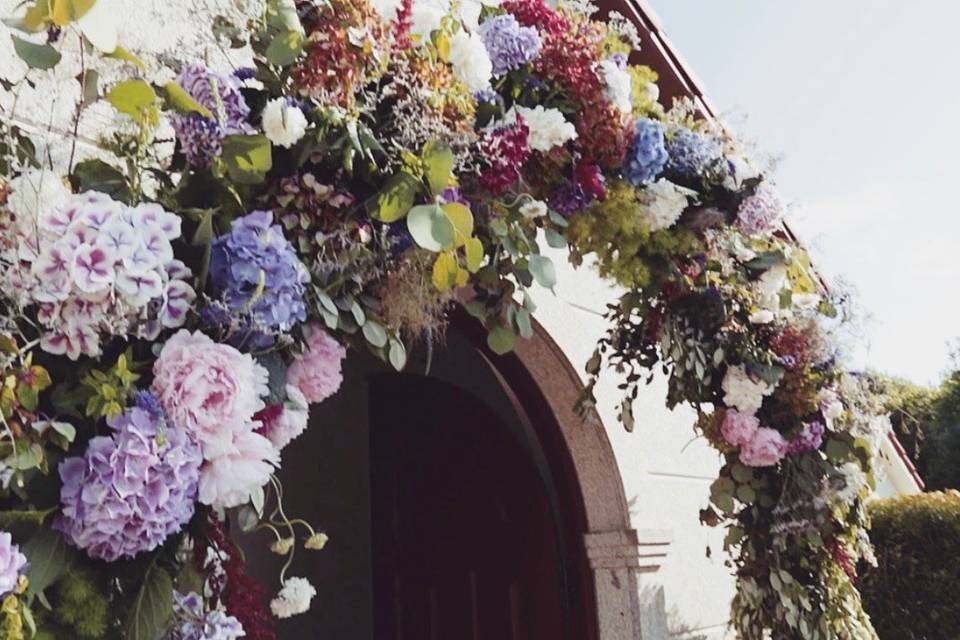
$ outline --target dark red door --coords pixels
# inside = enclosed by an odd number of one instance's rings
[[[482,401],[457,387],[423,377],[394,375],[377,378],[370,388],[370,404],[374,627],[375,640],[561,640],[569,637],[563,580],[564,573],[555,523],[545,485],[519,434],[498,418]]]

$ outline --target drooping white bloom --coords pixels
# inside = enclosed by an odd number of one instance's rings
[[[694,192],[662,178],[645,188],[644,195],[645,206],[643,211],[645,219],[651,231],[655,231],[671,227],[678,219],[689,203],[688,199]]]
[[[749,375],[743,365],[736,365],[728,368],[722,383],[722,387],[725,393],[723,400],[727,406],[736,407],[741,413],[753,416],[762,404],[764,397],[774,392],[775,386],[766,382],[758,377],[754,378]]]
[[[462,29],[450,38],[449,59],[456,77],[466,85],[473,93],[488,88],[493,70],[493,66],[484,43],[482,39],[478,33],[470,33]]]
[[[577,137],[577,133],[574,125],[566,120],[562,112],[554,108],[545,109],[541,104],[533,108],[515,106],[507,113],[504,119],[505,123],[510,124],[516,121],[516,116],[520,115],[526,123],[529,129],[528,143],[530,148],[537,151],[547,152]]]
[[[606,98],[623,113],[632,113],[632,79],[628,71],[620,66],[615,59],[607,59],[599,62],[599,71],[606,84],[605,92]]]
[[[450,0],[413,0],[410,17],[411,23],[409,32],[414,41],[420,44],[429,43],[431,33],[435,30],[440,28],[443,17],[449,13],[451,5]]]
[[[286,579],[279,593],[270,603],[271,612],[278,618],[288,618],[306,612],[310,607],[311,600],[316,594],[316,590],[306,578],[298,577],[292,577]]]
[[[275,145],[290,148],[304,136],[307,125],[307,120],[301,109],[291,104],[284,98],[275,98],[267,103],[262,114],[262,124],[264,132],[269,140]]]
[[[519,211],[526,219],[531,220],[547,215],[548,209],[546,203],[539,200],[533,200],[526,203],[520,207]]]

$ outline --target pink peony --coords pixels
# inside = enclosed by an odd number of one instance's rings
[[[201,503],[217,507],[228,508],[239,506],[247,502],[252,492],[267,483],[273,470],[279,465],[279,453],[270,442],[260,434],[249,431],[235,434],[228,451],[205,463],[201,469],[198,498]]]
[[[753,467],[766,467],[775,465],[783,458],[787,451],[788,443],[779,432],[774,429],[766,427],[758,427],[750,440],[741,447],[740,454],[740,461],[745,465]]]
[[[315,323],[306,327],[307,347],[305,352],[290,365],[287,371],[287,384],[294,386],[300,390],[309,403],[318,403],[333,395],[339,388],[342,382],[341,362],[346,355],[346,349]]]
[[[287,385],[287,391],[288,399],[287,403],[268,406],[255,416],[262,426],[257,431],[266,437],[278,450],[282,449],[306,429],[309,416],[308,402],[298,388],[292,385]]]
[[[727,409],[721,428],[722,435],[729,444],[738,447],[744,447],[755,435],[759,427],[759,420],[755,417],[740,412],[734,409]]]
[[[154,366],[154,389],[171,421],[180,428],[184,428],[201,444],[204,459],[210,460],[221,455],[232,455],[235,435],[252,431],[256,425],[252,416],[264,406],[261,397],[267,394],[268,372],[255,362],[251,356],[241,353],[229,345],[219,344],[200,332],[191,333],[182,329],[165,344]]]

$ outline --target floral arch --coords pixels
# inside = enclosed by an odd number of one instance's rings
[[[469,285],[473,293],[463,307],[484,326],[489,350],[532,360],[551,354],[535,323],[531,287],[553,288],[557,273],[544,248],[567,248],[574,265],[587,260],[624,292],[607,311],[610,328],[586,366],[591,382],[575,400],[569,380],[554,380],[571,408],[589,416],[597,379],[607,364],[624,392],[620,420],[632,429],[632,401],[657,370],[669,380],[668,407],[687,403],[698,411],[697,429],[725,460],[701,521],[723,528],[738,583],[730,620],[741,638],[875,638],[855,586],[856,562],[870,558],[863,504],[872,482],[872,457],[883,425],[865,382],[843,371],[837,337],[843,303],[822,286],[805,253],[787,234],[777,191],[727,133],[683,99],[661,106],[655,70],[635,63],[639,37],[632,21],[616,13],[596,21],[592,4],[569,0],[552,9],[541,0],[270,0],[250,3],[248,13],[217,19],[203,49],[211,58],[237,51],[247,65],[206,64],[198,57],[138,55],[120,43],[105,1],[37,0],[19,6],[12,43],[24,73],[8,83],[0,152],[2,223],[0,350],[3,354],[0,521],[0,622],[4,637],[271,638],[270,616],[289,617],[308,609],[315,588],[292,567],[296,549],[322,550],[326,536],[283,509],[282,488],[273,477],[285,447],[305,429],[309,406],[336,393],[347,347],[366,349],[402,370],[409,346],[439,339],[458,291]],[[74,132],[57,137],[18,110],[18,97],[46,73],[75,72]],[[266,529],[276,536],[270,550],[288,558],[267,611],[225,526],[230,511],[243,529]],[[113,122],[90,154],[78,150],[78,125],[89,111]]]

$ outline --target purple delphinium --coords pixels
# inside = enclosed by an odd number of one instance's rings
[[[55,525],[70,543],[84,550],[93,558],[111,561],[157,548],[169,535],[176,532],[192,517],[198,491],[199,471],[202,461],[200,446],[183,431],[150,410],[158,403],[141,399],[150,409],[135,406],[107,421],[114,432],[111,436],[99,436],[90,440],[85,456],[68,458],[60,464],[62,512]]]
[[[749,234],[758,235],[766,235],[775,229],[783,216],[784,205],[776,189],[768,183],[764,182],[758,186],[753,195],[747,198],[742,202],[738,211],[736,224],[740,229]]]
[[[818,421],[805,423],[800,433],[789,442],[788,449],[788,454],[797,454],[809,451],[815,451],[822,445],[824,432],[824,425]]]
[[[244,630],[238,619],[220,610],[205,611],[202,597],[194,592],[184,595],[174,591],[173,598],[173,605],[175,621],[172,627],[165,636],[163,640],[235,640],[246,635]]]
[[[634,186],[640,186],[656,179],[668,161],[668,155],[665,144],[664,129],[661,123],[648,118],[639,118],[635,124],[635,135],[623,164],[622,171],[625,179]]]
[[[25,571],[27,564],[27,559],[20,551],[18,545],[13,544],[11,534],[7,532],[0,532],[0,598],[4,597],[15,590],[20,577]]]
[[[536,28],[521,26],[512,14],[504,14],[489,18],[482,23],[479,28],[479,33],[484,43],[493,66],[493,77],[500,77],[512,70],[516,69],[536,58],[541,48],[541,40]]]
[[[221,74],[198,64],[191,64],[184,67],[176,79],[176,83],[194,99],[213,114],[212,120],[198,113],[173,115],[172,125],[185,155],[191,165],[203,168],[209,167],[212,158],[221,154],[221,140],[228,135],[245,133],[250,130],[247,121],[250,111],[241,92],[238,78],[234,75]]]
[[[209,281],[215,296],[233,312],[238,312],[249,318],[257,328],[272,331],[288,331],[297,323],[306,320],[304,297],[309,274],[290,242],[285,238],[281,227],[273,222],[273,214],[268,211],[255,211],[232,222],[231,232],[213,239]]]
[[[666,142],[666,147],[669,157],[667,164],[668,169],[688,178],[709,177],[722,163],[722,150],[716,139],[680,126],[672,131]]]

